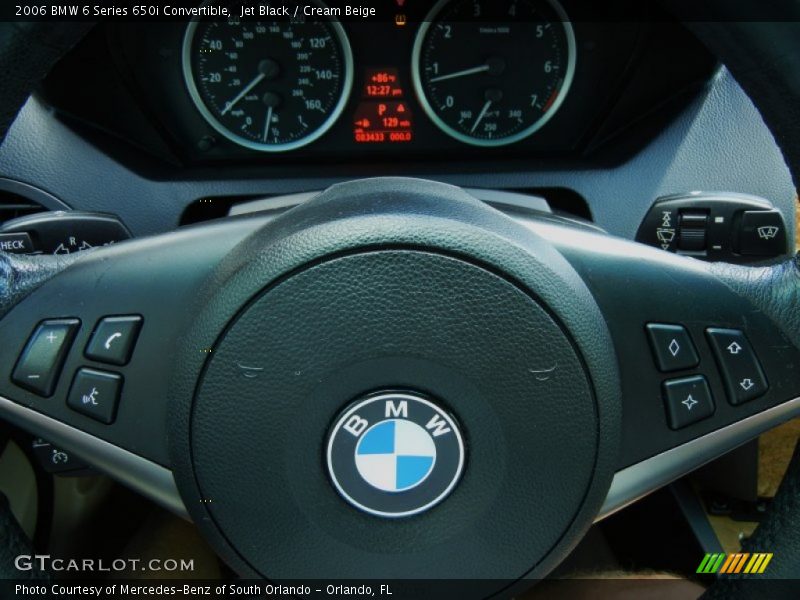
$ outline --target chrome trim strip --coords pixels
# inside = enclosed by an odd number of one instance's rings
[[[188,514],[180,496],[171,471],[164,467],[96,437],[0,396],[0,416],[18,426],[44,438],[48,441],[72,452],[101,471],[166,508],[181,517],[188,519]]]
[[[800,397],[798,397],[715,431],[626,468],[616,473],[603,506],[596,520],[599,521],[650,493],[710,461],[732,450],[762,433],[800,414]]]

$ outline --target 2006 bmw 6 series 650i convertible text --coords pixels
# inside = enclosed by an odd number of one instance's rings
[[[800,5],[793,0],[636,3],[624,0],[390,0],[361,3],[224,1],[159,3],[19,4],[0,7],[0,595],[12,598],[93,596],[483,598],[796,598],[800,596],[800,458],[791,456],[800,434],[800,281],[796,259],[796,178],[800,176]]]

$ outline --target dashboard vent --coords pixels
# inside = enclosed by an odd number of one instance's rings
[[[37,203],[19,195],[4,191],[0,191],[0,225],[12,219],[44,211],[47,210]]]

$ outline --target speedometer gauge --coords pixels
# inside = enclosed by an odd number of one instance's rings
[[[575,40],[573,30],[561,6],[554,0],[440,0],[427,16],[418,33],[413,47],[412,72],[415,90],[426,113],[443,132],[460,141],[479,146],[501,146],[522,140],[540,129],[560,108],[572,81],[575,68]]]
[[[303,19],[303,5],[294,13],[295,2],[284,2],[290,14],[298,14],[296,19],[252,21],[232,16],[226,20],[200,20],[191,22],[185,34],[183,49],[183,70],[187,88],[199,112],[212,127],[226,138],[244,147],[265,152],[280,152],[302,147],[319,138],[331,127],[343,110],[353,82],[352,53],[345,33],[339,21]]]

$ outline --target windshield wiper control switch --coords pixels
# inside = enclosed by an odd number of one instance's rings
[[[686,255],[702,260],[740,264],[760,262],[772,257],[787,255],[793,250],[789,243],[791,236],[791,229],[787,227],[782,214],[769,201],[758,197],[730,192],[692,192],[659,198],[651,207],[639,228],[636,240],[668,252]]]
[[[680,216],[678,234],[678,249],[682,251],[691,252],[702,252],[706,250],[707,244],[707,228],[708,214],[703,212],[682,212]]]

